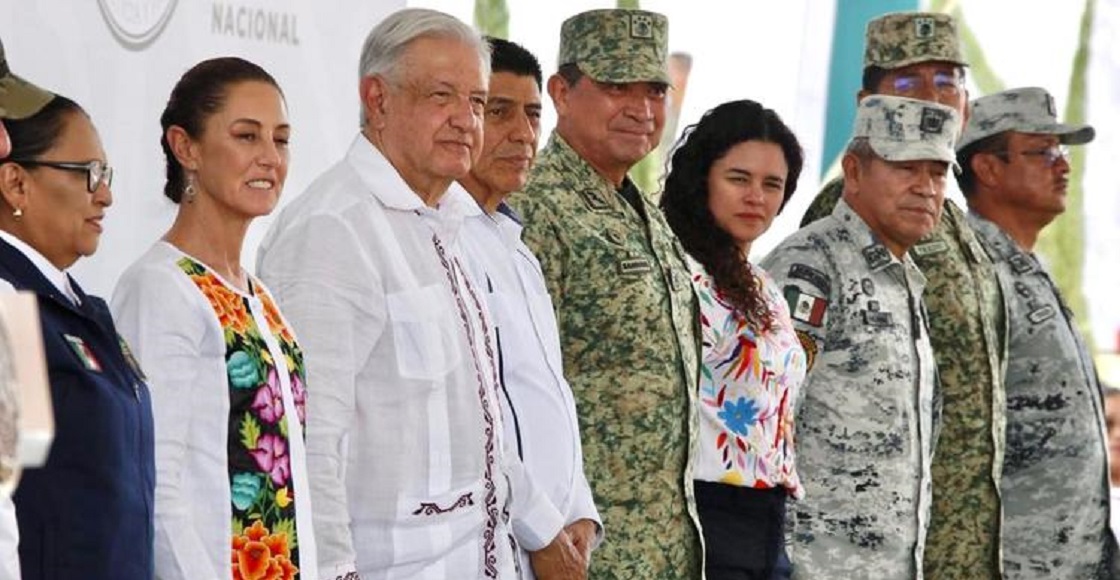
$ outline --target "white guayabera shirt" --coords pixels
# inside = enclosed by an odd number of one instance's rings
[[[379,152],[360,134],[344,157],[281,213],[260,248],[258,270],[301,338],[308,370],[308,459],[322,576],[332,578],[356,569],[364,580],[517,577],[509,517],[543,501],[530,485],[519,485],[524,469],[505,454],[496,386],[497,358],[483,296],[466,275],[455,237],[464,218],[481,210],[462,190],[448,192],[436,208],[427,207]],[[525,547],[538,550],[552,538],[538,538]]]

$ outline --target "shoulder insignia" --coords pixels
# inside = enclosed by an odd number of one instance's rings
[[[610,203],[603,197],[599,191],[592,189],[580,190],[579,194],[583,199],[591,211],[606,211],[610,209]]]
[[[942,240],[934,240],[932,241],[915,245],[911,250],[914,255],[920,257],[928,256],[942,253],[948,250],[948,244]]]
[[[875,270],[883,267],[891,262],[891,257],[889,251],[881,244],[877,243],[864,247],[861,251],[870,269]]]
[[[783,290],[783,294],[787,302],[793,320],[800,321],[815,327],[821,327],[828,304],[826,299],[805,292],[796,285],[786,285]]]
[[[788,274],[788,278],[805,280],[820,290],[827,295],[831,293],[831,284],[828,276],[821,271],[804,264],[793,264],[790,268]]]
[[[795,333],[806,355],[806,368],[807,372],[812,369],[818,353],[818,347],[816,341],[807,333],[800,330],[796,330]]]

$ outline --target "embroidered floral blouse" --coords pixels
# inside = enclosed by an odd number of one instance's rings
[[[295,337],[264,286],[251,276],[247,293],[235,288],[197,260],[160,241],[121,277],[111,304],[122,334],[131,342],[152,387],[155,422],[157,479],[156,498],[156,576],[162,579],[233,578],[318,579],[303,442],[306,396],[303,356]]]
[[[754,488],[786,487],[792,496],[799,498],[804,494],[796,469],[793,420],[799,390],[806,374],[806,356],[793,329],[787,304],[773,280],[760,268],[752,265],[751,269],[774,316],[774,327],[762,335],[747,324],[745,318],[726,303],[701,264],[689,259],[691,278],[699,300],[702,344],[699,390],[699,450],[695,457],[694,475],[696,479]]]

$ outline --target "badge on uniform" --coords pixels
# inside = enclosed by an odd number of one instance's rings
[[[795,333],[806,355],[806,360],[807,370],[811,370],[815,362],[819,350],[816,342],[808,333],[798,330]]]
[[[1033,270],[1033,265],[1028,257],[1021,253],[1016,253],[1007,260],[1015,274],[1024,274]]]
[[[948,244],[942,240],[936,240],[915,245],[911,250],[915,256],[922,257],[940,253],[947,251],[949,248]]]
[[[861,252],[870,269],[876,270],[891,263],[891,255],[887,249],[881,244],[873,244],[863,248]]]
[[[141,380],[146,381],[147,379],[138,362],[124,338],[118,335],[119,345],[126,361],[133,371]]]
[[[789,306],[791,318],[816,327],[822,326],[823,320],[828,304],[826,299],[810,294],[793,285],[788,285],[782,291]]]
[[[63,337],[69,345],[74,353],[85,368],[88,370],[96,372],[102,372],[102,367],[92,350],[81,337],[63,333]]]
[[[589,189],[587,190],[582,190],[578,193],[584,200],[590,210],[598,212],[599,211],[606,211],[611,209],[610,205],[597,190]]]
[[[652,271],[652,266],[647,259],[640,257],[632,257],[630,258],[625,258],[619,261],[619,274],[626,276],[634,276],[646,274]]]
[[[630,17],[630,38],[653,39],[653,21],[651,16],[647,14],[632,14]]]

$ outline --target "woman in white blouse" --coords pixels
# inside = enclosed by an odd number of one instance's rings
[[[180,207],[170,231],[121,276],[111,306],[124,336],[131,342],[148,376],[153,394],[157,479],[155,510],[155,565],[157,578],[200,580],[259,577],[318,578],[303,446],[305,392],[303,356],[292,331],[275,306],[266,288],[242,267],[240,258],[245,234],[253,218],[271,213],[277,203],[288,171],[290,130],[284,97],[275,80],[256,64],[232,57],[207,60],[187,71],[175,86],[161,118],[168,177],[163,193]]]
[[[774,112],[750,100],[725,103],[707,112],[697,124],[687,129],[674,151],[661,202],[665,217],[688,253],[693,284],[700,302],[702,339],[698,449],[693,453],[696,502],[705,540],[707,580],[765,580],[785,576],[783,532],[786,497],[803,495],[795,464],[793,418],[799,389],[806,372],[806,357],[793,328],[782,292],[765,272],[747,260],[752,243],[765,232],[795,190],[804,158],[796,137]]]

